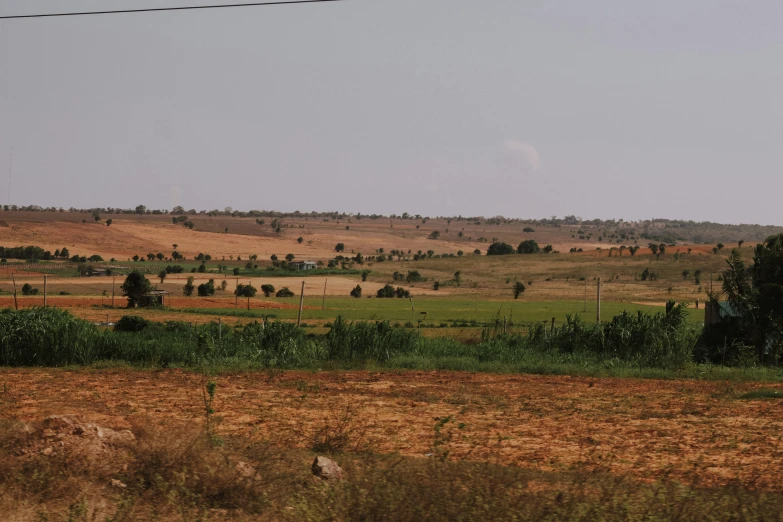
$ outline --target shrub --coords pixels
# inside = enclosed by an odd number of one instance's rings
[[[514,250],[512,246],[506,243],[500,242],[495,242],[490,245],[487,251],[487,255],[504,255],[513,254]]]
[[[424,280],[424,279],[418,271],[414,270],[415,271],[408,271],[407,276],[406,275],[405,280],[410,283],[413,282],[419,282]]]
[[[265,297],[269,297],[273,294],[275,293],[275,288],[273,285],[269,284],[265,284],[261,285],[261,290]]]
[[[540,250],[539,246],[535,240],[526,240],[521,242],[518,246],[517,251],[520,254],[531,254],[538,253]]]
[[[529,227],[525,227],[524,229],[523,227],[523,232],[528,233],[532,233],[536,231],[533,228]]]
[[[284,287],[276,293],[276,297],[283,298],[290,297],[294,297],[295,295],[296,294],[287,287]]]
[[[352,289],[350,293],[350,296],[356,298],[361,298],[362,294],[362,286],[358,285]]]
[[[198,286],[197,291],[198,295],[202,297],[211,296],[215,294],[215,290],[214,279],[210,279],[207,283],[201,284]]]
[[[115,325],[114,330],[118,332],[140,332],[150,326],[150,322],[139,316],[130,315],[121,317],[119,321]]]
[[[28,295],[37,295],[40,291],[36,288],[32,287],[29,283],[25,283],[22,287],[22,294],[27,296]]]
[[[239,297],[245,297],[250,298],[255,296],[258,290],[250,284],[245,285],[243,284],[238,284],[236,290],[235,288],[234,294]]]
[[[379,298],[395,298],[395,290],[393,286],[388,284],[378,290],[376,296]]]

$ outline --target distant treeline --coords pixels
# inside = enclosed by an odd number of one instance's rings
[[[13,259],[30,261],[69,260],[74,263],[97,262],[103,262],[102,256],[96,254],[90,257],[83,256],[76,254],[71,256],[67,248],[57,249],[54,254],[38,246],[30,246],[8,247],[0,246],[0,258],[4,262],[8,259]]]
[[[249,217],[286,218],[306,218],[336,220],[411,220],[425,223],[432,219],[462,222],[472,225],[531,225],[561,227],[567,226],[596,228],[608,232],[621,233],[642,232],[642,238],[669,243],[684,241],[699,243],[713,243],[717,241],[735,240],[756,241],[783,232],[783,227],[751,224],[726,224],[704,221],[661,219],[632,221],[620,219],[585,219],[574,215],[537,219],[509,218],[500,215],[488,218],[483,216],[426,216],[404,212],[400,214],[367,214],[332,211],[328,212],[283,212],[271,210],[255,210],[241,211],[230,208],[207,210],[186,209],[179,205],[170,210],[162,209],[150,209],[143,205],[127,209],[110,207],[81,209],[75,208],[3,205],[3,211],[60,212],[91,214],[98,220],[101,215],[171,215],[184,216],[203,215],[212,217],[223,216],[245,218]]]

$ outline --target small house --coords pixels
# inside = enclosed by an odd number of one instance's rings
[[[317,263],[313,261],[300,261],[291,263],[291,268],[298,271],[303,270],[313,270],[317,269]]]
[[[153,290],[143,295],[139,303],[139,307],[158,307],[165,306],[165,298],[169,295],[169,291],[159,290]]]

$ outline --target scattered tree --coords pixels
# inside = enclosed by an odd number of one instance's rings
[[[199,284],[197,291],[198,295],[202,297],[211,296],[215,294],[215,290],[214,279],[209,279],[208,283]]]
[[[376,296],[379,298],[395,298],[395,288],[391,285],[387,284],[376,292]]]
[[[510,245],[506,243],[500,242],[495,242],[490,245],[487,251],[487,255],[506,255],[514,253],[514,248]]]
[[[148,293],[151,289],[151,284],[141,272],[137,270],[130,272],[121,286],[124,295],[128,300],[128,307],[133,308],[138,307],[144,295]]]
[[[193,293],[195,288],[194,282],[194,278],[193,276],[189,276],[186,283],[183,288],[183,295],[188,296],[186,297],[192,296]]]
[[[362,286],[358,285],[352,289],[350,293],[350,296],[356,298],[361,298],[362,296]]]
[[[345,247],[343,243],[337,243],[335,247],[335,251],[338,252],[343,252],[345,249]]]
[[[264,284],[261,286],[261,290],[265,297],[269,297],[276,292],[274,285],[269,284]]]
[[[522,282],[516,281],[512,289],[514,297],[514,299],[518,299],[519,296],[525,292],[525,286]]]
[[[517,252],[520,254],[531,254],[538,253],[540,250],[539,246],[536,241],[531,239],[532,240],[527,240],[523,241],[518,245]]]

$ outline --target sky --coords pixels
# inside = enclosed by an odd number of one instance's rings
[[[783,2],[705,0],[638,2],[623,0],[345,0],[337,3],[141,14],[0,21],[0,203],[66,207],[224,208],[467,216],[623,218],[628,220],[661,218],[783,225],[780,204],[783,180]],[[227,0],[0,0],[0,15],[47,12],[235,3]]]

